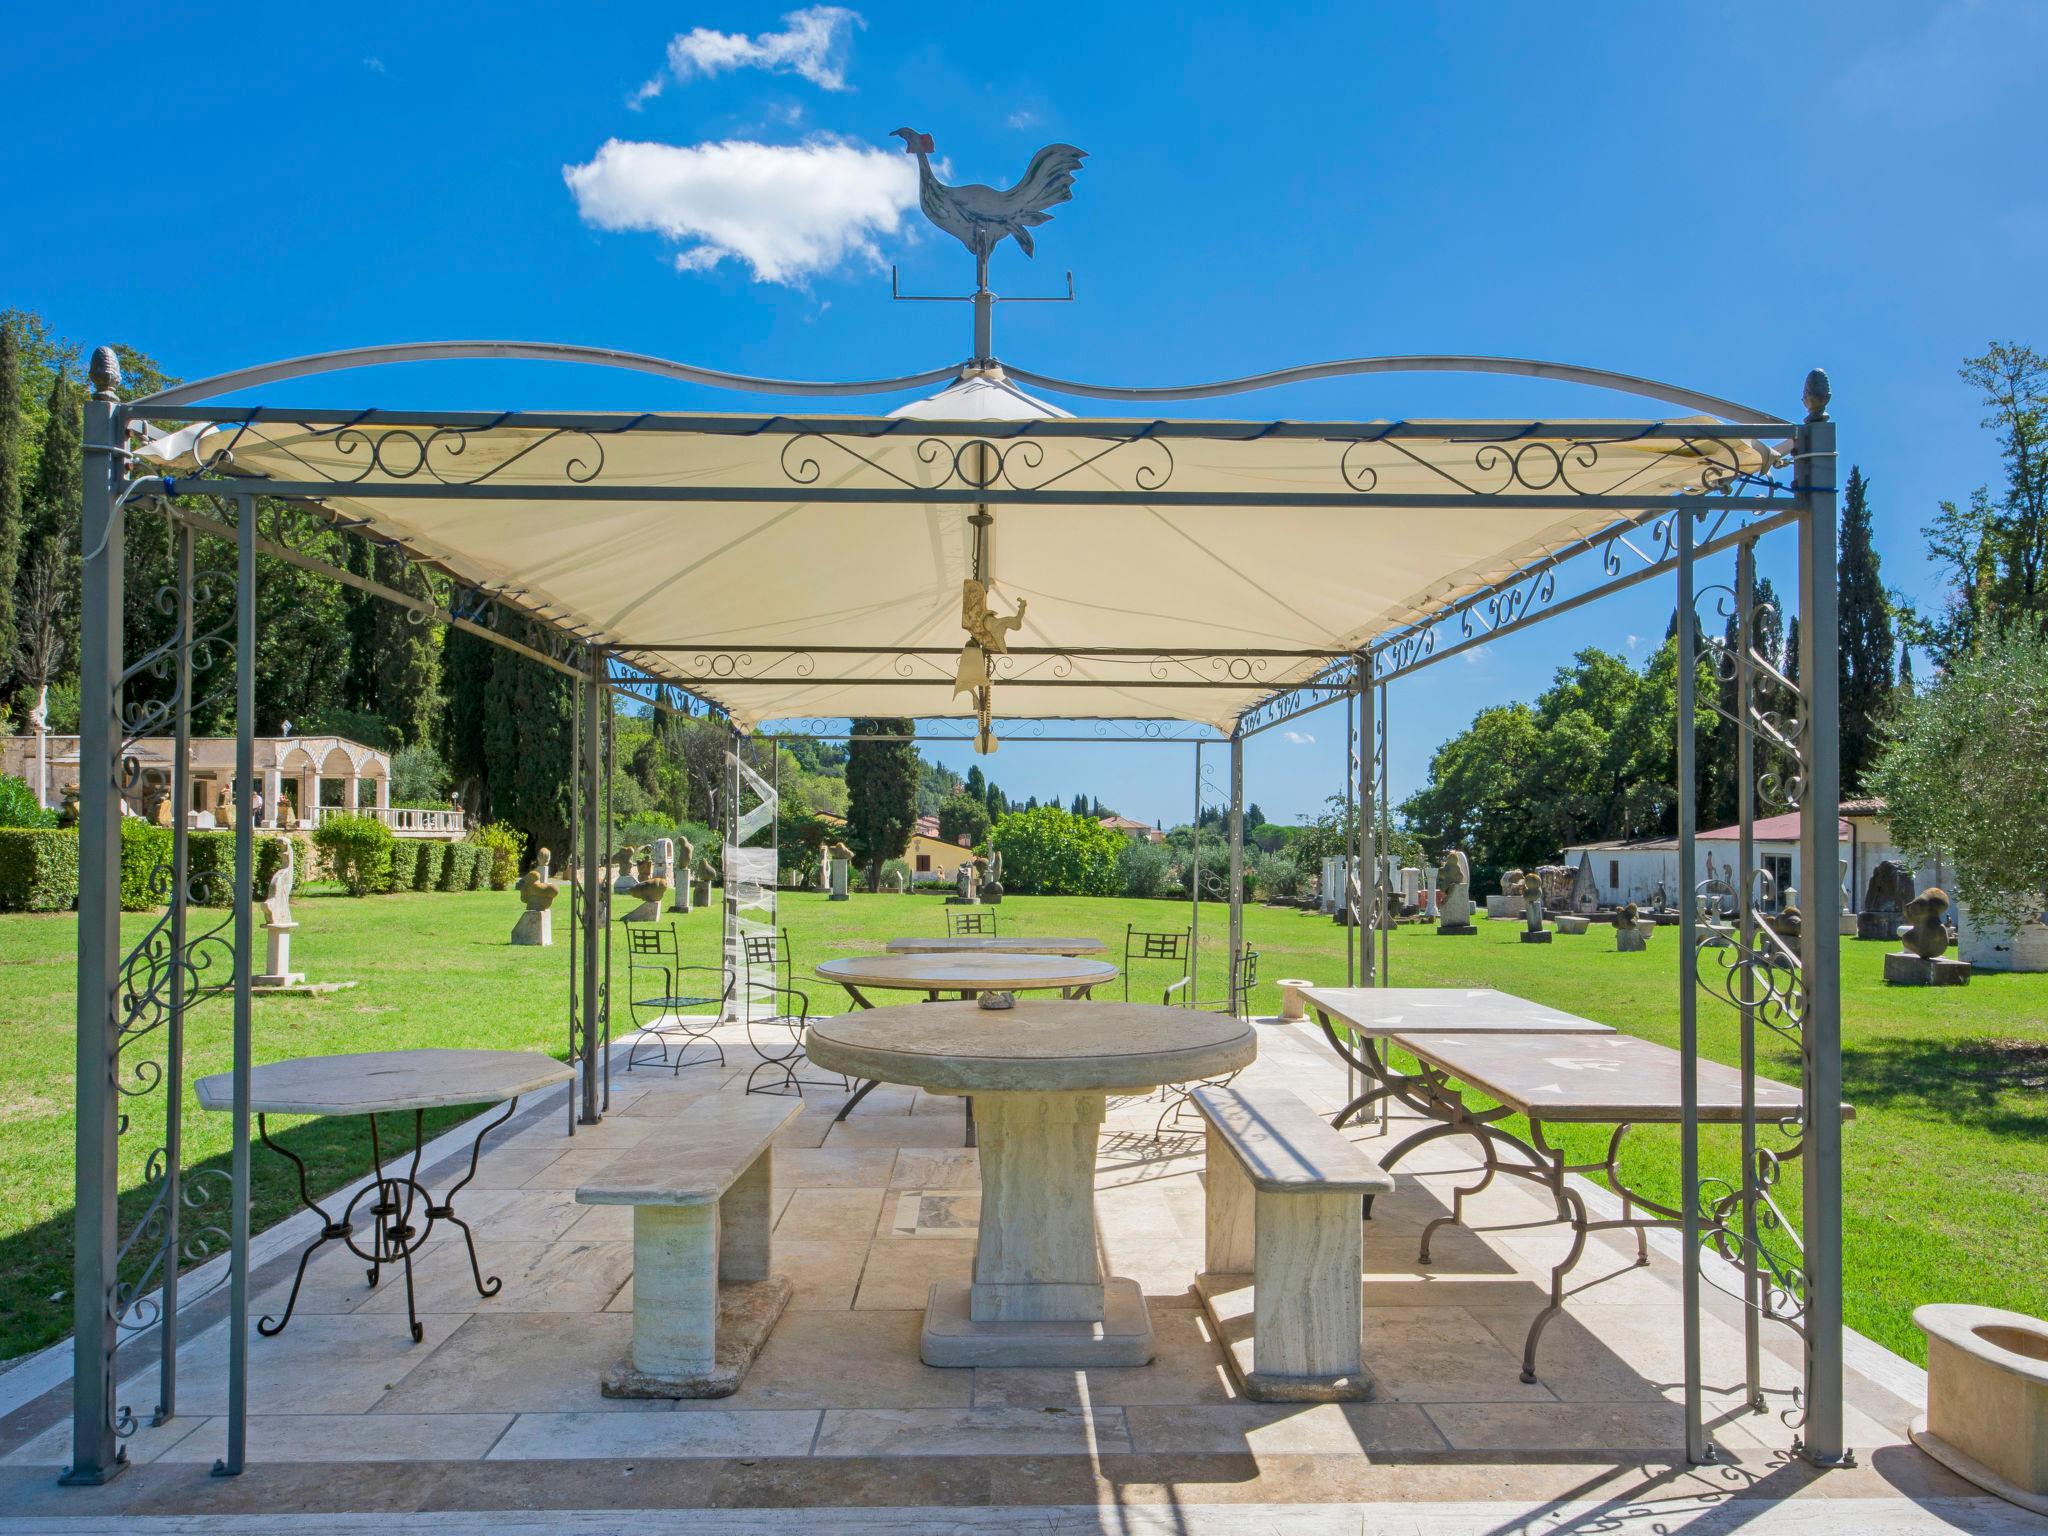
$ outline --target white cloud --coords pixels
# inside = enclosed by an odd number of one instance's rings
[[[1463,659],[1467,665],[1479,665],[1489,657],[1492,647],[1488,645],[1481,645],[1463,653]]]
[[[1007,126],[1014,130],[1022,131],[1037,125],[1041,119],[1036,111],[1028,107],[1020,107],[1009,114],[1006,119]]]
[[[703,26],[672,37],[667,50],[666,71],[678,84],[744,68],[797,75],[828,91],[848,90],[845,76],[846,58],[853,31],[866,25],[859,13],[839,6],[816,5],[785,14],[783,31],[752,35],[723,33]],[[662,93],[667,81],[659,74],[640,86],[627,102],[635,110]]]
[[[588,164],[564,166],[563,174],[585,223],[611,231],[652,231],[686,245],[674,258],[678,271],[703,271],[730,257],[747,263],[757,281],[793,284],[855,258],[880,266],[879,239],[899,233],[905,213],[917,202],[916,166],[910,157],[819,134],[798,145],[774,146],[739,139],[687,146],[609,139]]]
[[[386,67],[381,58],[374,56],[369,56],[362,59],[364,67],[375,73],[382,75],[387,73]]]
[[[1641,642],[1641,636],[1634,634],[1628,634],[1625,638],[1625,643],[1628,650],[1632,652],[1638,649]]]
[[[1313,745],[1316,739],[1312,734],[1291,730],[1283,731],[1283,739],[1293,745]]]

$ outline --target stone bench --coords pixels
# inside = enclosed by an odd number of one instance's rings
[[[601,1380],[604,1396],[635,1398],[713,1398],[733,1394],[792,1296],[791,1281],[770,1272],[774,1138],[803,1109],[800,1100],[710,1093],[682,1105],[675,1123],[655,1133],[575,1191],[578,1203],[634,1207],[634,1296],[632,1350]]]
[[[1206,1260],[1196,1291],[1242,1394],[1259,1401],[1332,1401],[1370,1397],[1373,1385],[1363,1362],[1363,1232],[1360,1197],[1392,1193],[1396,1181],[1292,1092],[1281,1089],[1204,1087],[1191,1096],[1206,1125]]]

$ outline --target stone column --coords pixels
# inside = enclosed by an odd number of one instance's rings
[[[351,813],[357,812],[359,808],[360,781],[352,772],[344,781],[344,808]]]
[[[280,826],[284,824],[282,809],[282,772],[274,765],[265,771],[263,785],[265,816],[270,824]]]
[[[388,809],[390,802],[390,781],[388,775],[374,781],[376,787],[375,792],[375,802],[377,807],[381,809]]]
[[[974,1096],[981,1169],[982,1201],[970,1296],[970,1315],[975,1322],[1100,1321],[1104,1316],[1104,1291],[1095,1220],[1094,1179],[1098,1131],[1105,1114],[1104,1093],[995,1092]]]

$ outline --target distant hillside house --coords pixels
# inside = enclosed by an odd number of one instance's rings
[[[960,865],[971,860],[973,855],[964,838],[952,843],[940,837],[937,815],[919,816],[904,856],[911,868],[913,884],[955,883]]]
[[[1121,815],[1101,817],[1098,824],[1133,839],[1141,839],[1156,844],[1163,844],[1166,836],[1161,829]]]

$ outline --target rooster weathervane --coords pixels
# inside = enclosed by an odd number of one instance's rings
[[[938,180],[929,161],[936,144],[930,135],[907,127],[892,131],[919,162],[920,208],[934,225],[957,238],[976,257],[977,291],[970,297],[975,306],[975,361],[984,364],[992,362],[991,313],[996,297],[988,287],[989,257],[1004,238],[1012,238],[1028,258],[1036,253],[1031,230],[1052,220],[1046,209],[1071,199],[1073,179],[1087,153],[1064,142],[1047,145],[1035,153],[1021,181],[1004,191],[982,184],[950,186]],[[1072,299],[1071,273],[1065,297]],[[904,298],[940,297],[897,294]]]

